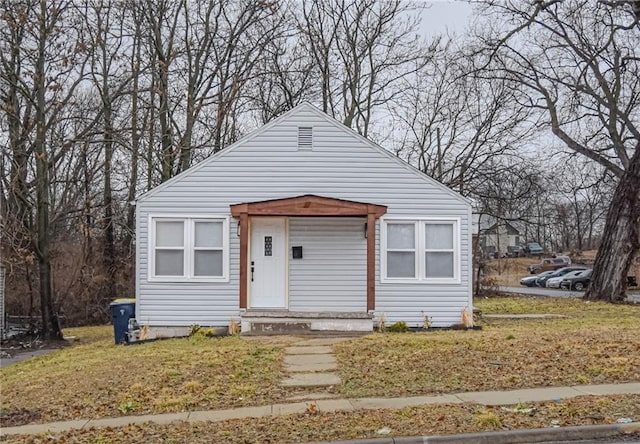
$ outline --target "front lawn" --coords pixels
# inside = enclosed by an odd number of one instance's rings
[[[570,316],[565,319],[533,320],[503,320],[484,323],[482,331],[433,330],[421,333],[376,333],[334,345],[343,384],[340,390],[343,397],[385,397],[452,392],[640,381],[640,306],[589,303],[576,299],[514,298],[481,299],[475,304],[487,314],[552,313]],[[196,337],[158,341],[129,346],[114,346],[111,326],[64,331],[67,336],[76,336],[72,346],[41,357],[0,369],[2,385],[1,410],[4,426],[64,420],[261,405],[286,402],[289,392],[277,386],[282,376],[283,347],[291,338]],[[376,430],[389,426],[394,436],[472,431],[490,429],[548,426],[553,417],[562,425],[611,422],[617,417],[640,418],[639,396],[590,397],[538,405],[528,414],[473,405],[429,406],[421,408],[294,416],[197,425],[179,424],[169,427],[149,425],[110,429],[68,432],[60,442],[113,441],[138,441],[163,435],[167,442],[183,442],[202,435],[207,442],[282,442],[376,436]]]
[[[63,433],[48,433],[36,436],[14,436],[7,439],[8,443],[50,444],[73,443],[143,443],[148,442],[205,444],[210,443],[240,444],[253,443],[297,443],[314,441],[435,435],[550,427],[614,423],[622,417],[640,418],[640,395],[623,396],[587,396],[552,402],[532,403],[494,408],[468,404],[435,405],[397,409],[363,410],[351,412],[304,414],[273,417],[237,419],[220,422],[174,423],[170,425],[143,424],[112,428],[74,430]]]
[[[455,392],[495,390],[583,384],[595,384],[640,381],[640,306],[588,303],[578,299],[495,298],[479,300],[475,304],[485,313],[548,313],[568,315],[568,319],[536,320],[508,320],[486,323],[481,331],[431,331],[405,334],[377,333],[335,346],[343,383],[342,392],[344,397],[401,396]]]
[[[180,339],[165,340],[127,346],[114,346],[111,326],[65,330],[65,336],[74,336],[80,344],[1,369],[2,391],[1,406],[3,425],[30,422],[41,422],[138,414],[226,408],[247,405],[262,405],[282,400],[279,386],[282,347],[272,344],[244,340],[239,337],[210,338],[203,335]]]

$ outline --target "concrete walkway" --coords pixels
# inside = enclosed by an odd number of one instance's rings
[[[592,395],[640,394],[640,382],[621,384],[588,385],[565,387],[552,387],[503,391],[472,392],[431,396],[420,396],[399,398],[313,399],[317,412],[338,412],[375,409],[397,409],[408,407],[438,404],[448,404],[475,403],[485,405],[511,405],[521,403],[547,401],[572,398],[577,396]],[[294,403],[209,411],[198,411],[152,415],[130,416],[96,419],[89,419],[41,424],[35,424],[13,427],[8,427],[0,429],[0,436],[23,434],[34,434],[48,432],[63,432],[69,430],[96,427],[120,427],[125,425],[152,422],[156,424],[170,424],[176,422],[194,422],[203,421],[218,422],[231,419],[254,418],[306,413],[310,402],[294,402]]]
[[[289,398],[289,400],[313,400],[334,397],[328,390],[341,385],[341,380],[337,370],[337,362],[331,346],[337,343],[353,339],[349,337],[325,337],[300,340],[285,348],[284,371],[289,375],[280,382],[281,387],[295,388],[299,389],[297,393]]]

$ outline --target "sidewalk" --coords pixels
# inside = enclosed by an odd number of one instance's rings
[[[255,418],[305,413],[312,403],[318,412],[339,412],[376,409],[397,409],[406,407],[450,403],[475,403],[485,405],[510,405],[527,402],[547,401],[589,395],[640,394],[640,382],[621,384],[587,385],[564,387],[552,387],[503,391],[472,392],[431,396],[420,396],[401,398],[364,398],[342,399],[321,399],[282,404],[221,410],[187,412],[152,415],[130,416],[96,419],[87,419],[41,424],[34,424],[0,429],[0,436],[23,434],[35,434],[47,432],[62,432],[72,429],[114,427],[151,422],[158,424],[169,424],[175,422],[196,422],[203,421],[218,422],[231,419]]]

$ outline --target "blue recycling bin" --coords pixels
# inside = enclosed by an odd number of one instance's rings
[[[117,299],[110,303],[112,317],[112,321],[114,328],[114,334],[115,344],[122,344],[128,342],[128,331],[129,319],[135,318],[135,299],[124,299]]]

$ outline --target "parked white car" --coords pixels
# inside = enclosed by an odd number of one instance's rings
[[[564,275],[548,279],[546,282],[546,287],[549,288],[560,288],[560,286],[561,282],[565,279],[579,276],[587,270],[577,270],[568,273]]]

